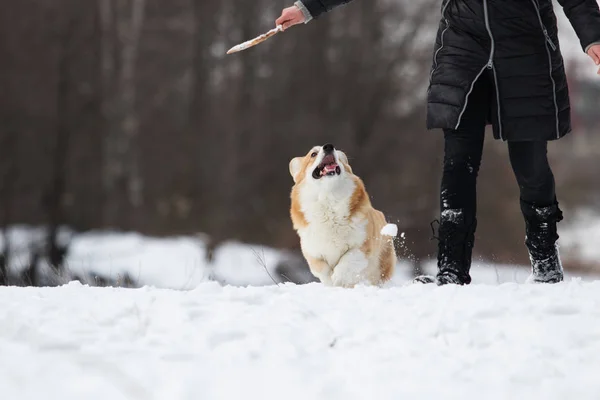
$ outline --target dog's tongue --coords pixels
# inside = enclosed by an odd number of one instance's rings
[[[333,164],[328,164],[323,167],[323,173],[326,174],[330,172],[335,172],[338,165],[337,163],[331,163]]]

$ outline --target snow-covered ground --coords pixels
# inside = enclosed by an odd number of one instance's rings
[[[136,289],[92,288],[73,283],[57,288],[0,288],[0,388],[2,400],[42,399],[211,399],[312,399],[342,400],[365,399],[485,399],[596,400],[600,390],[600,282],[586,283],[575,280],[551,286],[511,284],[440,288],[433,285],[409,285],[382,289],[363,287],[352,290],[325,288],[318,284],[253,287],[241,288],[205,282],[189,292],[148,288]]]
[[[575,254],[579,260],[595,265],[600,269],[600,213],[596,210],[581,210],[575,217],[571,225],[566,229],[564,234],[561,234],[561,245],[570,253]]]
[[[250,399],[478,399],[597,399],[600,392],[600,285],[599,275],[567,274],[567,281],[556,285],[527,285],[528,268],[477,263],[472,268],[473,284],[468,287],[441,287],[409,284],[409,266],[400,261],[394,279],[382,288],[362,287],[351,289],[327,288],[315,283],[304,285],[275,285],[269,276],[284,252],[258,246],[228,243],[217,250],[213,264],[206,264],[204,242],[192,237],[161,239],[130,233],[92,232],[71,237],[66,229],[61,240],[72,240],[67,262],[70,271],[76,274],[96,273],[114,277],[128,272],[144,288],[136,289],[96,288],[74,283],[52,288],[0,287],[0,399],[205,399],[209,400]],[[561,248],[586,260],[600,260],[600,217],[588,211],[561,227]],[[16,226],[10,233],[15,257],[10,268],[16,271],[28,262],[28,250],[44,237],[42,230]]]
[[[67,229],[61,231],[61,242],[70,242],[66,265],[72,275],[92,277],[96,274],[116,281],[127,273],[138,285],[175,289],[192,289],[205,282],[212,280],[235,286],[254,286],[273,285],[272,276],[277,280],[276,268],[279,261],[288,256],[285,252],[259,245],[228,242],[217,248],[212,264],[207,262],[205,242],[196,237],[153,238],[134,233],[102,232],[91,232],[74,235]],[[600,214],[592,211],[580,211],[568,222],[560,225],[560,246],[565,259],[566,275],[568,279],[576,277],[586,280],[600,279]],[[524,283],[529,274],[529,268],[525,266],[496,264],[475,260],[471,271],[474,283],[498,284],[505,283]],[[32,248],[44,242],[44,229],[16,226],[9,230],[12,255],[10,262],[11,270],[18,271],[28,264]],[[403,284],[410,279],[411,267],[407,262],[399,261],[391,285]],[[583,275],[579,272],[569,270],[569,262],[573,259],[597,268],[597,273]],[[429,262],[424,265],[427,273],[435,272],[435,262]],[[0,234],[0,249],[3,240]]]
[[[275,270],[278,262],[286,257],[286,253],[269,247],[233,242],[226,242],[216,250],[213,263],[206,262],[206,246],[200,239],[192,237],[155,238],[134,233],[90,232],[72,236],[66,263],[70,276],[87,277],[90,283],[95,275],[118,282],[127,274],[139,285],[182,290],[192,289],[205,282],[215,280],[224,284],[236,286],[253,286],[274,285],[273,279],[281,281]],[[581,254],[581,259],[587,261],[600,260],[600,249],[597,245],[600,232],[600,218],[585,218],[583,216],[561,234],[561,243],[566,254]],[[524,283],[529,274],[529,268],[525,266],[496,264],[474,259],[471,274],[475,283],[499,284],[504,283]],[[10,230],[11,242],[13,249],[10,265],[12,271],[20,271],[28,264],[32,246],[43,242],[43,229],[18,226]],[[390,285],[400,285],[411,279],[411,266],[405,261],[399,261]],[[568,271],[567,267],[566,275],[568,279],[575,277],[590,280],[600,278],[600,267],[595,275]],[[435,262],[431,261],[424,264],[425,272],[435,273]],[[69,237],[69,232],[65,231],[62,236]]]
[[[80,276],[97,275],[116,280],[128,273],[139,284],[161,288],[182,289],[190,289],[212,278],[231,285],[257,285],[274,284],[268,274],[273,272],[278,260],[285,254],[264,246],[228,242],[217,248],[214,262],[209,264],[206,259],[206,247],[204,242],[199,238],[189,236],[164,238],[154,238],[135,233],[109,232],[88,232],[74,235],[69,229],[62,229],[59,238],[61,243],[69,243],[69,250],[66,260],[66,266],[71,274]],[[14,226],[9,231],[11,251],[10,265],[11,271],[20,271],[29,263],[33,248],[38,247],[45,239],[45,231],[40,228],[25,226]],[[0,249],[3,240],[0,234]],[[269,272],[265,271],[265,264]]]

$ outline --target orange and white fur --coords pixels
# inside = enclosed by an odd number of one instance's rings
[[[395,236],[395,225],[386,225],[384,214],[373,208],[362,180],[354,174],[346,156],[342,151],[336,150],[331,144],[314,147],[304,156],[292,159],[288,167],[295,183],[291,193],[291,216],[294,227],[300,238],[302,252],[308,263],[311,271],[323,284],[329,286],[352,287],[358,284],[366,284],[379,285],[390,279],[396,263],[396,257],[393,245],[393,236]]]

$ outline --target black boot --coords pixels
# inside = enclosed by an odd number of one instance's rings
[[[435,278],[426,275],[415,278],[413,282],[422,283],[437,283],[437,285],[454,284],[463,285],[471,283],[471,278],[469,274],[472,256],[472,251],[474,244],[474,238],[477,222],[476,218],[470,213],[463,209],[447,209],[442,212],[440,222],[438,237],[438,272]]]
[[[529,252],[532,268],[532,275],[526,280],[530,283],[557,283],[563,281],[563,268],[560,259],[558,249],[556,242],[559,237],[557,231],[557,223],[563,219],[562,213],[557,204],[552,205],[548,207],[536,207],[531,204],[521,201],[521,208],[525,219],[526,227],[526,238],[525,243]]]

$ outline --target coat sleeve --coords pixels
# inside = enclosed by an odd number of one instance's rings
[[[563,8],[565,13],[578,36],[582,47],[585,51],[591,45],[600,41],[600,10],[596,0],[558,0]]]
[[[336,7],[350,2],[353,0],[301,0],[301,1],[309,12],[312,17],[315,18],[326,12],[330,11]]]

